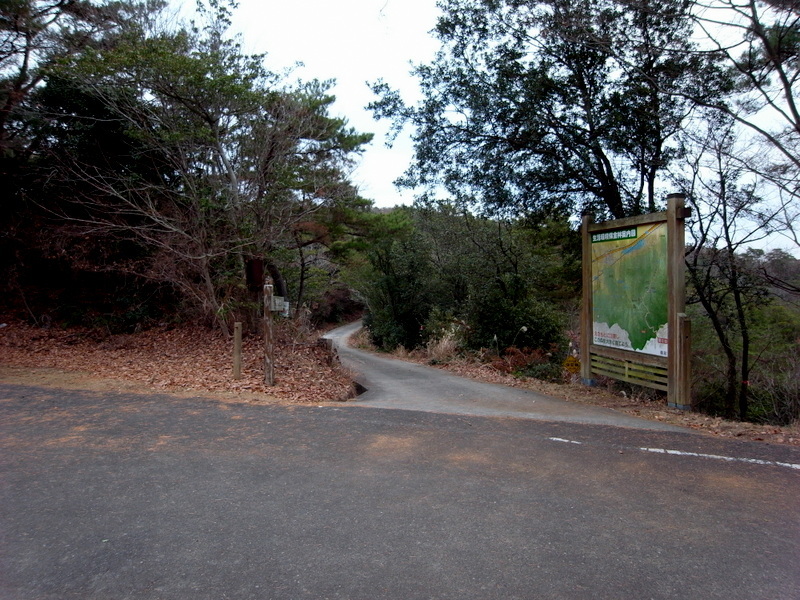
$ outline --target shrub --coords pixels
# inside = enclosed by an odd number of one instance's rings
[[[494,286],[480,294],[472,294],[467,311],[467,322],[469,327],[466,337],[468,347],[475,349],[489,347],[502,348],[511,346],[550,350],[554,343],[558,348],[565,346],[564,325],[564,316],[554,305],[532,298],[522,281],[517,278],[512,278],[503,286]]]
[[[774,303],[750,312],[751,358],[748,392],[749,403],[747,420],[783,425],[800,419],[800,357],[795,350],[800,336],[800,315],[792,306]],[[725,357],[716,338],[705,320],[695,316],[693,331],[693,386],[693,405],[696,410],[716,416],[726,416],[728,388]],[[741,351],[738,341],[735,350]]]

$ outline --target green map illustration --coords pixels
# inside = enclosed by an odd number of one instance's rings
[[[666,222],[592,234],[592,267],[594,342],[596,344],[649,353],[666,355],[666,326],[668,317],[667,229]]]

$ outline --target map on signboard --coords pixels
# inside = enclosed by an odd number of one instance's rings
[[[667,357],[668,288],[667,265],[667,224],[663,222],[592,233],[591,238],[592,255],[593,344]]]

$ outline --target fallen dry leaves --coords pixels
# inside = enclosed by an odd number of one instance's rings
[[[256,335],[244,337],[242,354],[242,378],[233,380],[233,342],[217,331],[195,326],[162,327],[131,335],[106,335],[96,330],[72,328],[66,330],[37,328],[20,321],[0,320],[5,326],[0,329],[0,363],[12,367],[57,369],[82,372],[93,377],[138,383],[147,388],[171,391],[223,392],[247,396],[248,400],[278,401],[294,403],[314,403],[345,400],[353,395],[352,376],[332,358],[316,334],[298,332],[290,326],[278,327],[275,356],[275,386],[266,386],[263,380],[264,347],[262,338]]]

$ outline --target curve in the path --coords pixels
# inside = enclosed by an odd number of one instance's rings
[[[347,339],[361,327],[361,322],[356,322],[329,332],[326,336],[337,350],[343,364],[355,372],[357,383],[367,390],[354,401],[356,405],[363,406],[480,416],[498,416],[616,426],[643,429],[690,432],[688,429],[632,417],[613,410],[574,403],[511,387],[478,382],[451,374],[441,370],[361,351],[348,345]]]

